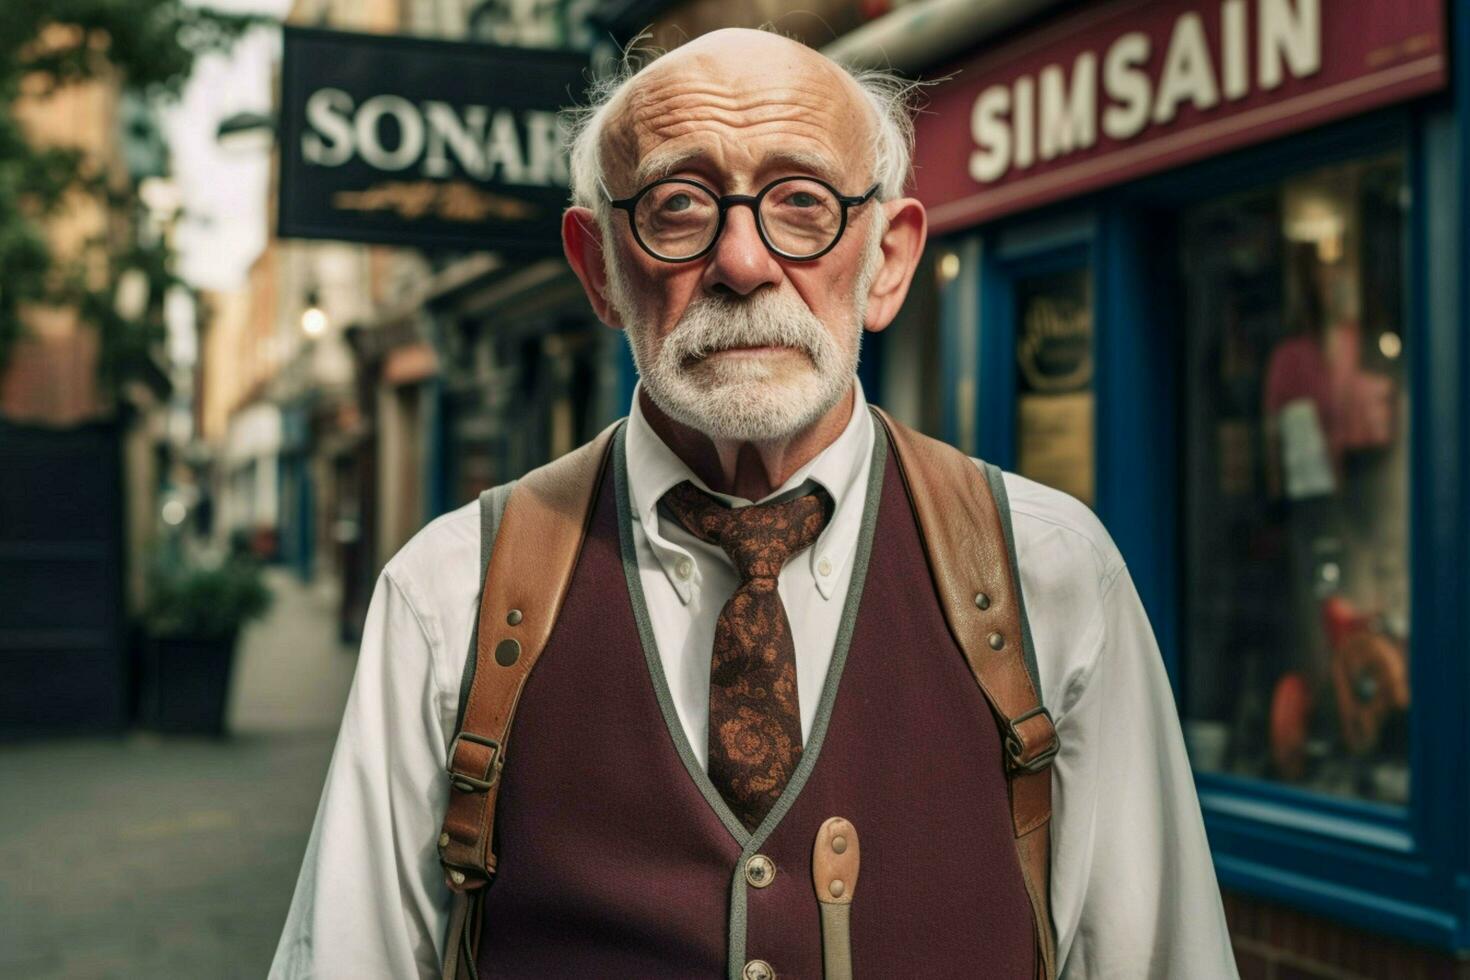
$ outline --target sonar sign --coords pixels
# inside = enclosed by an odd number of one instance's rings
[[[568,163],[558,123],[558,108],[577,101],[587,80],[587,58],[579,54],[286,27],[282,87],[279,235],[462,249],[500,249],[532,254],[559,251],[559,218],[568,196]]]

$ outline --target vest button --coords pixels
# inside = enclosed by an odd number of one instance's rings
[[[774,863],[766,856],[758,854],[751,857],[746,863],[744,871],[746,880],[753,888],[765,888],[772,883],[776,870]]]
[[[770,964],[763,960],[756,959],[747,962],[743,970],[743,980],[774,980],[776,974]]]

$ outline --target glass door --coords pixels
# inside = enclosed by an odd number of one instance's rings
[[[1031,479],[1063,491],[1094,507],[1096,499],[1096,412],[1094,326],[1096,306],[1090,223],[1073,223],[1061,229],[1041,224],[1007,229],[987,237],[980,291],[982,328],[975,386],[979,394],[978,454]]]
[[[1053,267],[1019,273],[1013,279],[1016,471],[1027,477],[1069,493],[1090,506],[1095,502],[1095,395],[1093,385],[1093,311],[1091,270],[1081,255]]]

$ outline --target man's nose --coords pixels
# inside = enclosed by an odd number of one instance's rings
[[[726,216],[725,226],[707,264],[704,276],[704,288],[718,292],[722,287],[741,296],[749,294],[762,286],[778,283],[782,273],[780,265],[764,244],[758,232],[754,210],[749,207],[737,206],[730,209]]]

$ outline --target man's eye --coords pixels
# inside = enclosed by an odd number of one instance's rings
[[[795,207],[806,208],[818,206],[820,202],[816,195],[809,192],[799,191],[792,194],[788,199],[787,203]]]
[[[689,194],[681,193],[672,195],[666,199],[662,207],[663,211],[676,212],[688,210],[693,204],[692,198]]]

